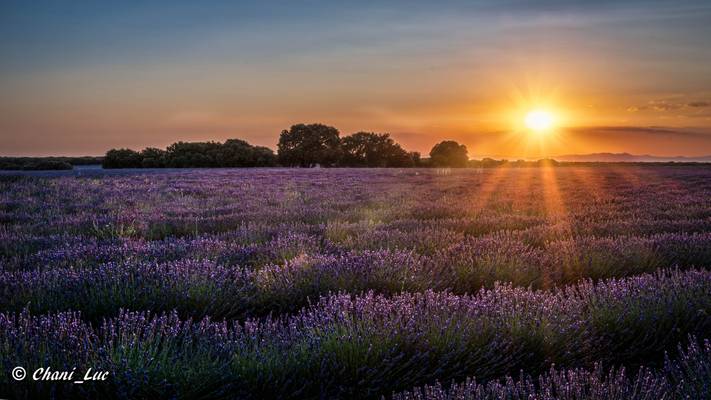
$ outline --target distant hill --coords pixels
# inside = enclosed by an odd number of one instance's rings
[[[647,155],[635,155],[627,153],[594,153],[590,154],[584,154],[562,155],[554,157],[553,158],[558,161],[575,162],[711,162],[711,155],[694,157],[680,156],[674,156],[670,157]]]

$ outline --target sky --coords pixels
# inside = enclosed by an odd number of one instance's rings
[[[110,148],[164,147],[176,141],[201,141],[239,138],[275,149],[280,132],[294,124],[319,122],[337,127],[343,136],[359,131],[388,132],[406,149],[427,154],[434,144],[447,138],[466,144],[471,158],[486,156],[517,158],[609,152],[671,156],[711,155],[711,2],[705,1],[442,1],[271,1],[267,2],[213,1],[5,1],[0,2],[0,155],[100,155]],[[544,109],[554,117],[554,127],[543,133],[532,132],[522,124],[528,110]]]

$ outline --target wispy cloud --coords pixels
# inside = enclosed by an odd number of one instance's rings
[[[698,116],[699,109],[711,107],[711,101],[700,99],[688,100],[683,96],[677,96],[677,97],[662,99],[653,99],[644,104],[628,106],[626,110],[629,112],[675,112],[692,111],[692,114],[686,116]]]
[[[602,135],[629,133],[654,136],[700,138],[705,138],[711,140],[711,132],[705,131],[701,129],[693,128],[676,128],[649,126],[650,127],[638,126],[590,126],[588,127],[572,127],[567,129],[568,132],[580,134],[593,135],[597,134]]]

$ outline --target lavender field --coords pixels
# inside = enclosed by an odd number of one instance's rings
[[[458,169],[257,169],[193,170],[82,176],[0,176],[0,398],[229,398],[564,399],[711,399],[711,167],[600,166],[596,167]],[[37,369],[109,371],[106,381],[78,384],[62,381],[14,380],[10,372],[19,365],[31,373]]]

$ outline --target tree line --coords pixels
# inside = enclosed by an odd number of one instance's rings
[[[0,157],[0,170],[24,170],[28,171],[47,170],[70,170],[77,165],[93,165],[102,163],[102,158],[93,156],[82,156],[78,157]]]
[[[146,148],[139,152],[129,149],[112,149],[107,152],[102,162],[103,168],[171,168],[200,167],[271,167],[275,166],[298,167],[466,167],[469,161],[467,147],[454,141],[444,141],[435,145],[429,153],[429,159],[422,159],[420,153],[406,151],[386,133],[358,132],[342,138],[337,128],[317,123],[318,124],[298,124],[281,132],[276,155],[271,149],[261,146],[254,146],[241,139],[230,139],[223,142],[178,142],[169,146],[164,150],[156,148]]]
[[[102,163],[103,168],[152,168],[223,167],[268,167],[277,165],[275,155],[271,149],[259,146],[253,146],[245,141],[238,139],[228,139],[224,143],[214,142],[178,142],[169,146],[164,150],[150,147],[144,149],[140,152],[128,149],[112,149],[107,152]]]

